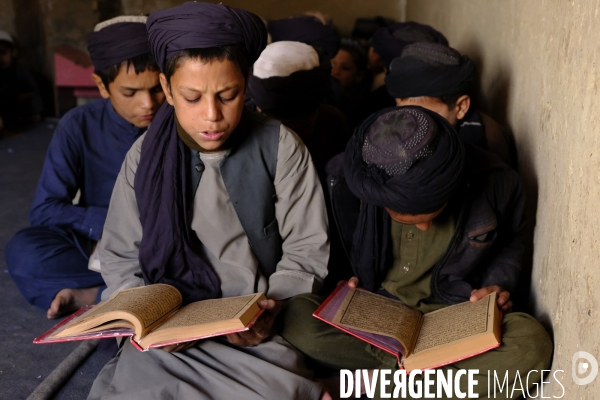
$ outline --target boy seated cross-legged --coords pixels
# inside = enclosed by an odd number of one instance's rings
[[[62,117],[51,140],[30,212],[31,227],[19,231],[8,244],[5,253],[9,274],[28,302],[47,310],[47,318],[56,318],[74,311],[84,305],[96,303],[104,284],[101,274],[88,269],[89,258],[102,234],[110,198],[119,170],[128,150],[147,128],[164,99],[156,65],[150,53],[145,25],[146,17],[122,16],[98,24],[88,38],[88,49],[96,72],[91,76],[97,84],[103,99],[75,108]],[[77,204],[72,203],[79,190],[80,194]]]
[[[504,313],[502,323],[502,344],[498,348],[468,359],[445,366],[442,370],[477,369],[475,391],[483,399],[488,389],[488,370],[503,378],[508,370],[509,388],[518,375],[526,378],[530,387],[540,380],[540,371],[549,367],[552,350],[550,336],[532,316],[511,311],[511,296],[517,285],[523,251],[524,195],[519,177],[511,168],[489,153],[461,140],[450,123],[438,114],[420,107],[392,107],[373,114],[356,130],[344,153],[333,159],[328,165],[330,196],[335,220],[349,257],[353,276],[348,283],[395,299],[426,313],[460,302],[477,301],[493,291],[498,293],[498,305]],[[288,301],[282,336],[298,349],[322,365],[338,369],[398,369],[397,358],[313,317],[323,298],[315,295],[299,295]],[[466,391],[466,379],[461,381],[461,392]]]
[[[128,342],[124,343],[118,355],[105,366],[93,384],[88,399],[320,399],[324,394],[303,363],[303,355],[272,330],[284,300],[300,293],[316,293],[322,285],[329,255],[326,209],[322,189],[309,153],[298,137],[278,121],[245,109],[244,102],[250,67],[266,46],[267,29],[259,17],[243,10],[210,3],[188,2],[179,6],[154,12],[147,23],[152,52],[162,72],[160,78],[167,99],[148,130],[129,151],[116,182],[99,250],[103,276],[107,284],[103,298],[126,288],[166,282],[180,289],[184,304],[198,300],[264,292],[268,299],[259,304],[265,311],[249,331],[140,352]]]

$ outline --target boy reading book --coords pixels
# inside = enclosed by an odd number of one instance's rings
[[[188,2],[176,7],[156,11],[148,17],[147,25],[151,50],[162,72],[160,78],[167,101],[159,111],[148,132],[137,141],[127,155],[114,189],[99,251],[103,276],[107,284],[103,299],[117,291],[146,284],[165,283],[173,285],[181,292],[184,305],[200,300],[264,292],[267,299],[258,305],[265,310],[250,330],[217,338],[190,342],[178,346],[139,352],[127,341],[117,356],[106,365],[94,382],[88,399],[276,399],[320,399],[323,388],[311,378],[303,363],[303,355],[272,330],[283,300],[298,294],[318,292],[325,276],[329,252],[326,211],[321,185],[307,149],[297,137],[279,122],[243,109],[249,68],[266,46],[267,32],[261,18],[243,10],[212,3]]]
[[[461,141],[448,121],[435,113],[420,107],[393,107],[373,114],[356,130],[343,155],[335,157],[329,165],[331,199],[337,226],[348,253],[353,276],[348,284],[395,299],[426,314],[462,302],[479,300],[493,292],[497,292],[497,305],[505,312],[511,308],[510,294],[516,287],[523,249],[523,195],[519,177],[505,164],[489,153]],[[365,369],[398,368],[398,358],[313,317],[323,298],[300,295],[289,302],[282,334],[290,343],[321,364],[338,369]],[[443,370],[478,369],[476,391],[482,399],[487,393],[489,371],[503,377],[508,370],[510,388],[518,370],[521,377],[534,370],[527,383],[533,386],[540,378],[539,371],[548,368],[552,351],[549,335],[535,319],[523,313],[505,313],[502,322],[502,342],[499,348],[444,366]]]

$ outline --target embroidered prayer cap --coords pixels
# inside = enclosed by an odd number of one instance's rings
[[[437,127],[434,120],[429,115],[412,108],[399,108],[382,115],[373,123],[365,139],[362,149],[362,155],[364,162],[368,165],[373,165],[387,173],[391,177],[405,173],[416,161],[428,158],[435,150],[435,140],[437,136]]]
[[[381,28],[375,33],[372,39],[371,44],[376,53],[380,55],[385,68],[389,70],[391,61],[395,58],[400,56],[405,47],[409,44],[418,42],[441,43],[448,46],[448,42],[444,35],[430,26],[413,22],[404,22],[391,25],[387,27]]]
[[[331,59],[337,54],[340,44],[340,39],[334,29],[329,23],[325,24],[319,19],[311,15],[306,15],[302,14],[288,18],[269,22],[269,30],[273,42],[284,41],[295,41],[304,43],[318,47]]]
[[[3,30],[0,30],[0,43],[1,41],[9,43],[10,45],[14,45],[14,40],[11,35],[7,32]]]
[[[143,16],[134,16],[130,15],[116,17],[100,23],[96,25],[93,32],[88,35],[88,49],[95,71],[100,71],[133,58],[150,52],[150,48],[148,42],[148,36],[145,25],[147,17]]]
[[[344,160],[344,175],[349,188],[356,197],[370,205],[389,208],[398,212],[413,214],[426,214],[438,211],[453,195],[462,179],[462,173],[464,165],[464,149],[456,131],[447,120],[436,113],[423,108],[410,106],[386,108],[370,116],[356,129],[346,148]]]
[[[148,18],[147,26],[151,51],[159,67],[163,72],[166,61],[183,50],[209,48],[230,45],[242,45],[246,52],[249,64],[253,64],[267,44],[267,30],[261,18],[254,14],[238,8],[228,7],[224,5],[200,2],[187,2],[178,6],[153,12]]]
[[[475,78],[476,70],[474,63],[466,56],[462,56],[457,50],[438,43],[415,43],[405,47],[401,56],[393,60],[390,66],[390,71],[385,80],[386,87],[391,96],[398,98],[405,98],[426,96],[433,97],[462,94],[466,91],[471,81]]]
[[[247,92],[249,97],[262,111],[269,112],[280,118],[303,116],[315,110],[328,94],[330,90],[330,65],[329,61],[320,56],[316,49],[305,43],[290,41],[280,41],[268,45],[255,63],[252,74],[249,79]]]

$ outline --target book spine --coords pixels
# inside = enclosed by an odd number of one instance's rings
[[[132,338],[134,337],[130,337],[130,341],[133,346],[139,351],[144,352],[150,350],[148,349],[144,349]]]

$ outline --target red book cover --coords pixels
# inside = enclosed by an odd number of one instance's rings
[[[393,338],[387,336],[338,325],[332,321],[345,298],[351,289],[347,281],[343,281],[337,287],[325,300],[313,314],[313,316],[326,323],[331,325],[340,330],[391,354],[397,357],[399,365],[404,370],[403,362],[406,351],[399,341]],[[476,356],[500,346],[500,343],[480,351],[474,352],[467,356],[454,359],[448,362],[428,367],[425,369],[434,369]],[[499,311],[500,325],[501,327],[502,313]],[[357,288],[360,291],[365,289]]]

